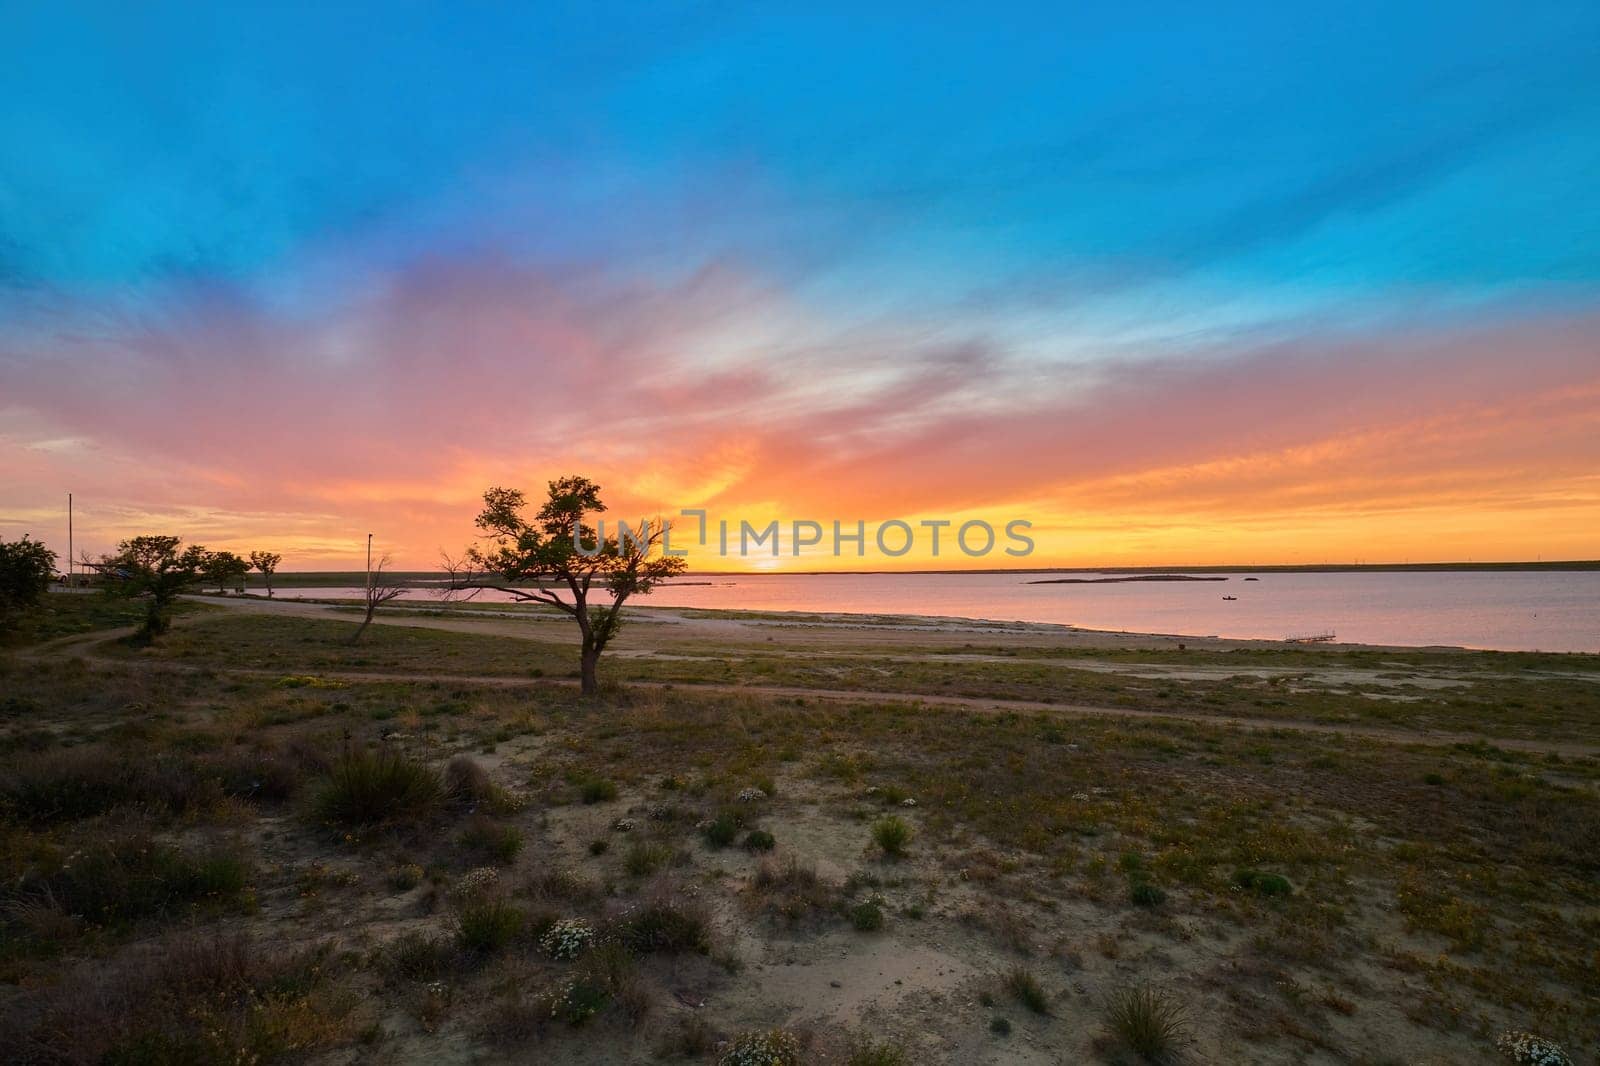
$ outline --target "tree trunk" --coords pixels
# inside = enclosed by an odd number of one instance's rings
[[[363,621],[359,628],[352,636],[349,643],[353,645],[358,642],[361,637],[372,621],[376,608],[376,604],[369,604]]]
[[[585,641],[581,654],[581,694],[585,696],[593,696],[598,695],[597,667],[601,649],[596,648],[589,641]]]

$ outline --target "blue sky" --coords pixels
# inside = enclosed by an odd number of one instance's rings
[[[1137,284],[1181,294],[1250,286],[1266,299],[1343,301],[1406,287],[1464,292],[1592,284],[1600,267],[1600,76],[1600,7],[1575,5],[1353,5],[1311,16],[1279,6],[1118,5],[1113,12],[990,4],[948,21],[916,4],[778,18],[745,5],[534,5],[510,16],[465,18],[452,6],[352,7],[338,18],[308,7],[35,5],[11,13],[1,69],[0,249],[7,284],[85,290],[203,280],[269,286],[318,257],[335,256],[358,275],[364,261],[453,252],[478,243],[549,260],[633,259],[641,270],[680,269],[711,256],[738,255],[847,303],[850,295],[939,305],[1022,281],[1025,301],[1060,304]]]
[[[38,441],[83,441],[134,464],[180,450],[101,408],[48,395],[48,373],[110,367],[145,413],[232,389],[245,351],[320,398],[353,365],[398,373],[457,358],[479,324],[503,364],[533,379],[558,363],[650,355],[652,366],[768,386],[767,409],[811,411],[807,430],[842,445],[836,463],[905,444],[835,410],[847,395],[875,397],[859,411],[911,433],[954,413],[1076,407],[1136,391],[1153,366],[1243,367],[1280,350],[1309,367],[1366,366],[1390,345],[1429,372],[1509,329],[1565,338],[1544,356],[1575,382],[1593,369],[1595,351],[1565,325],[1596,312],[1600,242],[1600,7],[1592,3],[1499,4],[1195,5],[808,5],[797,15],[767,4],[478,5],[5,4],[0,78],[0,364],[12,398],[0,407],[0,442],[29,455]],[[474,318],[434,352],[395,356],[382,338],[424,336],[471,304]],[[31,459],[5,488],[19,498],[46,491]],[[1077,470],[1063,459],[1033,489],[1054,498]],[[521,307],[537,306],[539,345],[519,347]],[[389,413],[417,417],[398,395]]]

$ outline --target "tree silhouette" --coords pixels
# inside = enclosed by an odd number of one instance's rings
[[[47,591],[54,575],[57,554],[25,534],[20,540],[12,542],[0,541],[0,633],[5,632],[27,611],[37,606]]]
[[[251,566],[262,573],[269,599],[273,596],[272,580],[278,566],[281,562],[282,558],[281,554],[260,550],[250,552],[249,561]]]
[[[201,545],[192,545],[179,551],[181,540],[177,536],[144,535],[120,542],[116,553],[104,557],[93,566],[108,578],[108,588],[115,593],[147,597],[146,616],[137,636],[148,641],[166,632],[170,625],[170,607],[180,592],[199,578],[209,553]]]
[[[207,583],[216,585],[219,593],[224,592],[227,584],[231,581],[242,579],[252,566],[249,561],[230,551],[206,552],[201,568],[202,576]]]
[[[626,538],[615,535],[602,538],[584,520],[585,513],[606,511],[598,485],[582,476],[568,476],[549,482],[547,498],[530,521],[522,516],[528,501],[521,490],[496,487],[484,492],[484,507],[475,522],[490,544],[469,549],[459,565],[447,559],[450,592],[497,589],[520,601],[546,604],[573,617],[581,634],[580,671],[582,694],[598,693],[597,667],[600,656],[620,629],[622,606],[633,595],[647,595],[659,581],[683,572],[684,559],[651,553],[662,540],[665,523],[644,521]],[[590,602],[597,592],[609,602]]]
[[[360,626],[350,639],[351,644],[357,643],[372,622],[377,609],[384,604],[405,594],[407,587],[401,582],[385,575],[385,571],[390,561],[389,555],[383,555],[370,572],[364,591],[364,617]]]

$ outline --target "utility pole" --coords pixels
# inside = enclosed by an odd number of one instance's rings
[[[371,551],[373,534],[369,532],[367,540],[366,571],[366,587],[367,597],[370,603],[372,586]]]
[[[68,564],[68,580],[67,584],[69,588],[72,586],[73,566],[73,495],[70,491],[68,495],[69,507],[69,541]]]

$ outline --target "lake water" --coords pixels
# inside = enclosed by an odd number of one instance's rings
[[[1600,571],[1455,572],[1261,573],[1256,581],[1243,580],[1249,574],[1230,574],[1227,581],[1036,585],[1027,582],[1052,576],[1093,577],[1097,574],[877,574],[705,576],[663,586],[639,604],[749,610],[933,615],[975,619],[1058,623],[1105,630],[1269,639],[1331,631],[1343,642],[1407,645],[1455,645],[1483,649],[1600,652]],[[281,589],[280,596],[318,598],[360,596],[361,589]],[[406,596],[408,602],[434,603],[431,593],[420,589]],[[486,591],[477,602],[505,601],[505,595]]]

